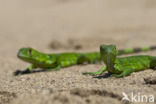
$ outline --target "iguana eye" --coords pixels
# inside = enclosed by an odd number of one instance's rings
[[[30,55],[32,52],[32,50],[30,49],[28,51]]]

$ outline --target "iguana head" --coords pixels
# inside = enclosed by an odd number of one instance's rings
[[[41,53],[36,50],[32,48],[21,48],[18,53],[18,55],[17,53],[18,58],[22,59],[22,60],[33,64],[39,66],[43,67],[47,66],[48,67],[50,65],[54,65],[52,64],[57,62],[56,61],[55,57],[53,58],[51,58],[53,57],[47,54]]]
[[[118,51],[116,50],[116,46],[114,45],[101,45],[100,48],[101,57],[103,61],[107,64],[112,65],[114,62],[116,58]]]

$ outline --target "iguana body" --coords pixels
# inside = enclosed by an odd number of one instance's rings
[[[71,66],[72,65],[81,64],[85,62],[90,63],[95,63],[101,61],[100,54],[100,52],[81,53],[66,53],[50,54],[42,53],[37,51],[37,50],[30,48],[21,48],[18,53],[18,57],[23,60],[32,64],[32,65],[27,68],[27,70],[31,71],[32,69],[37,68],[43,68],[49,70],[58,70],[63,67]],[[156,49],[156,47],[143,47],[145,48],[140,48],[128,49],[120,50],[118,51],[118,55],[126,54],[131,53],[136,53],[136,52],[152,50]]]
[[[94,53],[63,53],[53,54],[49,54],[38,52],[38,51],[31,48],[24,48],[20,49],[20,50],[18,54],[18,57],[23,60],[32,64],[32,65],[27,68],[29,70],[31,70],[35,68],[44,68],[48,70],[58,70],[63,67],[67,67],[72,65],[81,64],[85,62],[91,63],[95,63],[99,61],[100,61],[100,53],[92,52]]]
[[[127,76],[131,74],[133,72],[139,71],[151,68],[155,68],[156,66],[156,57],[154,56],[142,55],[132,56],[120,58],[116,58],[117,56],[117,51],[115,46],[113,45],[101,45],[100,50],[101,55],[101,59],[103,60],[106,66],[102,67],[102,69],[97,72],[86,72],[82,74],[90,74],[97,75],[101,74],[105,71],[107,71],[112,74],[112,76],[118,77],[122,77]]]

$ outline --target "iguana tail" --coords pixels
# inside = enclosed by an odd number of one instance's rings
[[[135,48],[128,48],[126,49],[118,50],[118,55],[128,54],[133,53],[145,52],[144,51],[156,50],[156,46],[145,46],[147,47]]]

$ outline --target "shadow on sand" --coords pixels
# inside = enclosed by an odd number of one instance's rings
[[[35,70],[31,71],[27,69],[25,70],[21,71],[23,70],[17,70],[12,74],[15,76],[27,74],[31,74],[36,73],[43,72],[47,71],[45,69]]]

